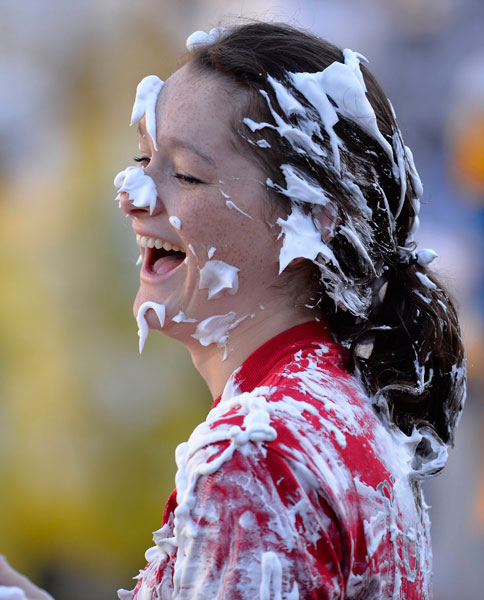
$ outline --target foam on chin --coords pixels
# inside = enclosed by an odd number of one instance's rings
[[[149,332],[149,328],[145,316],[147,311],[150,309],[154,311],[159,321],[161,329],[163,328],[166,310],[164,305],[151,301],[144,302],[139,308],[136,318],[138,326],[139,346],[139,353],[141,354]]]

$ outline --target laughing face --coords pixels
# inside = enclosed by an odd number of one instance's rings
[[[267,221],[268,209],[264,174],[237,149],[237,140],[233,140],[232,123],[238,109],[237,96],[221,77],[201,75],[186,65],[171,76],[159,93],[156,105],[156,147],[150,134],[153,130],[148,115],[139,122],[140,147],[139,168],[128,169],[128,180],[151,200],[137,202],[129,195],[128,184],[120,196],[122,209],[131,217],[142,259],[139,290],[134,305],[135,315],[144,302],[153,302],[165,305],[166,315],[163,332],[189,345],[196,343],[192,335],[197,323],[214,315],[224,315],[232,311],[237,319],[260,313],[260,306],[270,302],[275,293],[273,285],[278,281],[278,266],[280,243],[276,238],[280,230]],[[160,329],[160,323],[153,310],[149,310],[145,316],[149,327]],[[270,215],[274,222],[278,215]]]

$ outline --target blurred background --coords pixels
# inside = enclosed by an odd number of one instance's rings
[[[447,469],[425,487],[433,524],[435,600],[481,600],[484,587],[484,362],[483,358],[484,280],[484,5],[483,0],[172,0],[0,0],[0,313],[0,552],[60,600],[115,598],[117,587],[133,588],[132,576],[145,565],[143,553],[151,544],[151,532],[159,527],[164,503],[174,486],[174,449],[206,415],[211,399],[183,348],[159,335],[150,335],[141,359],[131,307],[137,288],[137,251],[130,224],[117,209],[112,179],[137,153],[136,132],[127,127],[137,82],[151,72],[165,79],[174,70],[188,34],[242,17],[285,21],[306,28],[338,44],[362,52],[393,102],[407,143],[413,150],[425,187],[420,245],[435,248],[441,257],[434,263],[460,305],[469,363],[469,398]]]

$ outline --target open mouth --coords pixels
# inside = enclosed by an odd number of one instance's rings
[[[143,271],[149,275],[164,275],[181,265],[185,259],[186,255],[182,248],[158,238],[136,235],[137,243],[140,248],[143,258]]]

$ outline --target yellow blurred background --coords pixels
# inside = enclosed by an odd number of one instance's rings
[[[114,201],[113,175],[130,163],[137,150],[136,132],[127,127],[137,82],[151,72],[165,79],[175,67],[187,36],[195,29],[209,30],[223,15],[282,20],[311,29],[335,42],[365,53],[392,100],[426,186],[420,239],[441,254],[439,266],[461,306],[470,364],[470,398],[448,469],[429,489],[434,540],[436,600],[482,598],[482,571],[473,565],[484,564],[484,425],[482,401],[484,363],[482,345],[484,298],[482,253],[484,225],[484,46],[476,32],[484,30],[484,13],[479,0],[264,1],[62,0],[0,0],[0,277],[0,553],[50,591],[59,600],[114,598],[117,587],[133,587],[131,579],[144,564],[143,552],[151,545],[151,532],[159,527],[164,503],[174,486],[174,449],[206,415],[211,398],[183,348],[159,335],[150,335],[142,359],[137,352],[136,324],[130,311],[138,279],[137,250],[131,228]]]

